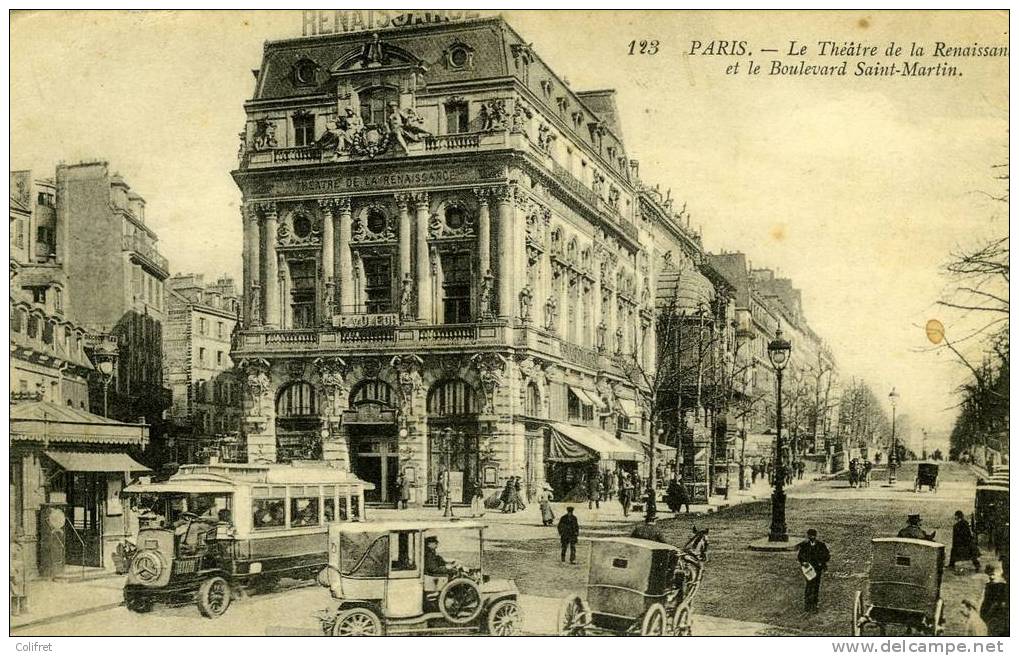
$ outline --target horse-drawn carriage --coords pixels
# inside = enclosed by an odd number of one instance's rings
[[[1009,497],[1009,488],[1007,484],[991,483],[986,483],[977,486],[975,496],[972,529],[975,538],[982,534],[987,535],[988,546],[998,546],[1005,543],[1001,533],[1007,529],[1009,521],[1010,504]]]
[[[862,591],[856,591],[853,610],[853,636],[860,636],[868,626],[877,626],[881,635],[885,635],[889,625],[902,625],[910,632],[936,636],[941,634],[943,621],[943,601],[940,595],[945,554],[945,545],[931,541],[888,537],[872,539],[873,558],[869,578],[868,593],[865,597]]]
[[[558,616],[558,635],[580,636],[595,632],[604,632],[620,635],[658,636],[667,635],[685,636],[692,634],[692,601],[700,582],[708,547],[707,530],[695,531],[692,539],[681,549],[665,543],[634,538],[593,539],[586,598],[578,594],[563,599]]]
[[[914,492],[919,492],[925,485],[931,492],[936,492],[939,472],[939,465],[935,463],[930,463],[924,462],[918,464],[917,473],[914,484]]]

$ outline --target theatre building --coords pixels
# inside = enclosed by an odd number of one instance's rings
[[[244,255],[243,323],[230,354],[245,376],[244,434],[249,462],[328,459],[376,485],[373,502],[393,501],[400,471],[413,483],[415,504],[432,499],[439,472],[448,465],[456,501],[467,501],[472,480],[492,489],[519,475],[530,493],[548,479],[561,493],[576,493],[598,469],[632,468],[644,457],[637,437],[645,433],[638,395],[614,363],[627,353],[648,364],[653,358],[651,224],[640,218],[636,164],[625,156],[613,91],[576,92],[570,89],[502,18],[494,18],[325,35],[266,43],[247,112],[235,180],[243,195]]]

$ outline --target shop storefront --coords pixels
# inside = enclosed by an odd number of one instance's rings
[[[16,405],[11,408],[11,504],[10,513],[12,529],[21,534],[30,575],[51,577],[62,574],[66,566],[113,569],[113,555],[118,544],[133,534],[135,519],[121,499],[121,491],[133,476],[149,470],[132,457],[143,449],[148,439],[147,425],[119,423],[81,410],[46,402],[38,401]]]
[[[565,501],[587,499],[589,482],[593,476],[603,476],[604,471],[614,471],[618,468],[635,469],[643,456],[635,449],[607,432],[587,426],[579,426],[550,421],[547,431],[545,461],[547,482],[552,486],[555,499]]]

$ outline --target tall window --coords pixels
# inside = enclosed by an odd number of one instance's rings
[[[444,323],[448,324],[469,322],[471,318],[471,279],[472,275],[470,254],[466,252],[442,254],[444,309]]]
[[[310,328],[315,326],[316,318],[316,262],[311,260],[290,261],[289,269],[292,283],[291,296],[293,323],[293,328]]]
[[[199,364],[204,365],[206,364],[206,349],[203,347],[199,347]]]
[[[293,119],[295,139],[295,146],[300,147],[309,146],[313,144],[315,140],[315,120],[313,115],[306,113],[294,115]]]
[[[204,318],[199,318],[199,332],[202,336],[207,334],[207,320]]]
[[[447,128],[446,130],[447,134],[454,134],[468,132],[468,104],[465,102],[452,102],[445,105]]]
[[[32,289],[33,295],[33,302],[41,304],[45,304],[46,300],[46,287],[37,287]]]
[[[367,125],[384,125],[386,121],[387,107],[388,102],[398,102],[398,95],[395,89],[379,87],[359,92],[360,109],[362,121]]]
[[[217,323],[217,337],[221,339],[224,337],[224,324],[222,321],[218,322]]]
[[[392,261],[389,256],[367,257],[362,260],[365,272],[365,283],[366,311],[370,314],[386,313],[391,311],[392,305]]]

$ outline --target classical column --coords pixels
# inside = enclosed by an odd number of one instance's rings
[[[354,297],[353,268],[350,244],[352,235],[352,218],[350,197],[337,199],[335,212],[339,212],[339,238],[337,246],[339,250],[338,256],[340,293],[339,294],[339,314],[349,314],[354,312]]]
[[[417,299],[418,303],[417,314],[418,321],[424,323],[432,323],[432,284],[428,240],[429,205],[427,192],[421,192],[413,195],[413,201],[415,205],[416,223],[416,271]]]
[[[499,255],[497,276],[498,294],[498,317],[509,319],[514,315],[515,300],[513,296],[514,285],[513,281],[515,257],[514,252],[514,211],[513,204],[514,188],[510,186],[497,187],[494,194],[497,200],[498,234],[498,251]],[[536,306],[543,308],[546,299],[540,299]]]
[[[596,246],[593,250],[593,266],[594,282],[592,286],[591,313],[592,345],[598,348],[599,334],[599,324],[605,321],[602,311],[602,277],[601,254],[600,249]]]
[[[319,203],[323,217],[322,244],[322,263],[323,289],[324,293],[321,323],[330,325],[335,308],[335,295],[334,226],[333,206],[337,203],[332,199],[321,199]]]
[[[412,235],[411,220],[409,206],[411,200],[410,195],[400,193],[395,196],[399,211],[399,280],[403,281],[407,274],[412,273],[411,265],[412,257],[412,252],[411,241]]]
[[[479,205],[478,218],[478,274],[483,277],[491,268],[491,226],[489,202],[491,191],[485,188],[477,188],[473,191],[477,196]]]
[[[280,282],[276,247],[277,225],[277,211],[275,202],[262,203],[261,208],[264,216],[265,234],[263,249],[266,273],[266,278],[263,284],[264,295],[264,323],[270,326],[281,327],[280,314]]]
[[[245,273],[243,296],[246,301],[246,315],[249,327],[262,324],[260,269],[260,251],[259,216],[254,206],[246,204],[242,208],[244,235],[244,259]]]

